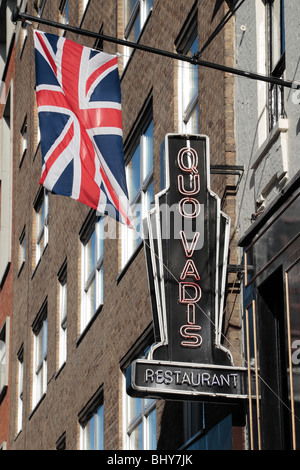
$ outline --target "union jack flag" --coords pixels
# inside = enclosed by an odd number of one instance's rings
[[[36,95],[41,137],[42,169],[40,184],[53,193],[70,197],[79,201],[103,214],[108,214],[130,227],[130,209],[126,182],[123,147],[120,82],[118,72],[117,57],[85,47],[63,37],[34,30],[36,77]]]

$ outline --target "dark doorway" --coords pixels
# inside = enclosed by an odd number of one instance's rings
[[[271,449],[275,450],[290,449],[291,445],[289,418],[288,384],[287,377],[286,346],[286,337],[283,283],[283,276],[282,269],[279,269],[266,279],[258,288],[258,320],[259,352],[261,403],[261,426],[262,448],[266,450]]]

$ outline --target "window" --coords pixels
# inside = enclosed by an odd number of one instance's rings
[[[58,305],[59,315],[59,343],[58,348],[59,346],[58,365],[60,369],[66,361],[67,355],[67,265],[65,261],[58,275],[59,293]]]
[[[198,121],[198,66],[190,64],[186,62],[179,62],[178,67],[178,105],[179,127],[179,132],[198,133],[199,124]],[[188,21],[175,42],[175,47],[179,53],[192,57],[198,50],[197,25],[197,11],[192,10],[189,21]]]
[[[61,24],[66,25],[70,24],[69,23],[69,1],[67,0],[62,0],[59,7],[60,20]],[[66,32],[65,28],[61,30],[61,35],[64,36]]]
[[[49,203],[49,196],[48,191],[42,188],[34,204],[35,216],[35,232],[34,236],[35,244],[35,265],[37,265],[48,243],[48,225]]]
[[[82,10],[81,9],[82,13],[82,18],[81,20],[82,22],[86,13],[89,2],[89,0],[82,0],[81,4]]]
[[[148,398],[138,398],[130,397],[126,391],[126,370],[133,361],[139,357],[145,357],[149,350],[149,346],[154,342],[152,324],[138,340],[134,351],[130,351],[123,360],[121,366],[123,370],[123,392],[124,442],[124,449],[129,450],[155,450],[157,446],[156,431],[156,400]]]
[[[56,450],[66,450],[66,432],[64,432],[61,437],[57,440],[56,445]]]
[[[141,33],[143,27],[152,9],[153,4],[153,0],[124,0],[124,38],[131,42],[137,42]],[[124,64],[125,66],[132,52],[132,49],[126,46],[124,50]]]
[[[39,17],[41,17],[43,12],[46,1],[47,0],[34,0],[34,7],[37,12]]]
[[[83,331],[89,322],[102,305],[104,297],[103,257],[104,245],[104,229],[103,218],[97,217],[95,211],[92,211],[83,227],[80,235],[82,246],[82,297],[81,320],[81,331]]]
[[[145,398],[132,398],[127,395],[126,412],[126,420],[127,428],[126,433],[127,441],[126,450],[156,450],[156,400]]]
[[[25,228],[24,228],[20,237],[19,242],[19,250],[18,269],[18,274],[20,273],[23,267],[25,262],[26,250],[26,245]]]
[[[68,24],[69,22],[69,1],[67,0],[62,0],[59,8],[60,16],[60,20],[62,24]]]
[[[17,433],[21,432],[22,427],[23,407],[23,375],[24,371],[23,364],[23,344],[17,355],[18,365],[18,376],[17,374],[18,379],[17,390],[18,390],[17,395]]]
[[[122,269],[140,244],[142,239],[142,220],[147,214],[154,199],[153,180],[153,122],[150,117],[140,129],[140,132],[134,135],[133,139],[134,143],[128,153],[126,168],[126,174],[129,197],[134,221],[136,225],[136,231],[122,225]]]
[[[102,388],[100,388],[81,412],[78,417],[80,425],[80,450],[104,450],[104,416],[103,393]]]
[[[285,36],[284,13],[284,0],[267,0],[268,33],[267,40],[269,56],[268,61],[269,69],[268,71],[269,75],[278,78],[282,78],[285,71]],[[283,88],[277,85],[269,84],[269,129],[271,130],[279,119],[285,117]]]
[[[6,392],[8,384],[8,378],[9,356],[8,358],[9,352],[9,347],[10,325],[10,319],[11,318],[7,317],[0,331],[0,404]]]
[[[21,29],[20,36],[21,40],[20,57],[22,56],[27,40],[28,34],[28,23],[24,22],[21,22]],[[21,12],[26,13],[28,13],[27,9],[27,5],[26,5],[24,10],[21,9]]]
[[[94,44],[94,47],[93,48],[100,51],[103,51],[103,39],[101,38],[97,38]],[[102,24],[99,31],[99,34],[103,34],[103,24]]]
[[[180,448],[180,450],[232,450],[232,416],[228,415],[228,410],[224,409],[217,404],[213,404],[197,402],[187,402],[183,402],[183,435],[184,443]]]
[[[21,165],[26,154],[28,142],[27,122],[27,118],[25,118],[24,122],[21,129],[21,152],[20,165]]]
[[[41,140],[41,135],[40,131],[39,122],[37,122],[36,139],[36,146],[35,151],[33,156],[33,160],[35,160],[36,157],[40,146]]]
[[[3,111],[3,118],[1,119],[0,134],[1,149],[0,164],[0,250],[0,289],[1,289],[5,281],[11,259],[12,249],[12,204],[13,198],[12,193],[13,171],[13,114],[13,84],[10,85]]]
[[[184,442],[187,442],[201,430],[202,430],[204,426],[205,418],[204,403],[192,402],[185,401],[187,402],[183,402],[183,416],[184,420],[183,424],[184,438]]]
[[[35,320],[32,326],[34,339],[33,350],[33,387],[32,404],[33,408],[36,406],[46,392],[47,386],[47,335],[48,331],[47,312],[47,302],[45,302]]]

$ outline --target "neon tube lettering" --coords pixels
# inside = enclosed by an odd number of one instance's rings
[[[201,208],[199,201],[191,196],[194,196],[200,192],[200,178],[198,172],[198,154],[193,148],[182,148],[177,155],[177,163],[180,170],[190,176],[184,180],[184,175],[178,175],[177,180],[177,186],[178,192],[184,196],[178,203],[179,212],[183,218],[194,219],[199,216]],[[201,326],[195,324],[195,305],[200,299],[202,295],[200,286],[194,282],[179,282],[179,303],[187,305],[186,312],[186,318],[187,324],[181,326],[179,331],[180,335],[183,339],[181,342],[182,347],[196,348],[200,347],[202,343],[202,338],[200,334]],[[200,281],[200,276],[193,260],[191,259],[194,253],[200,234],[199,232],[195,232],[192,240],[188,242],[185,233],[181,229],[180,236],[184,252],[187,259],[180,276],[181,281],[185,281],[186,278],[192,278],[196,281]]]
[[[193,239],[189,245],[188,244],[184,231],[180,231],[180,235],[184,251],[185,251],[185,256],[189,258],[192,257],[199,238],[200,234],[199,232],[195,232]]]
[[[193,175],[191,180],[189,181],[193,183],[194,184],[190,186],[194,186],[189,190],[185,189],[184,184],[184,180],[183,175],[179,175],[178,178],[178,189],[180,193],[184,195],[191,196],[197,194],[200,190],[200,180],[199,175]]]
[[[200,277],[193,260],[189,260],[191,259],[187,260],[183,270],[180,276],[180,279],[186,279],[184,278],[189,277],[193,276],[196,280],[200,280]]]
[[[182,346],[194,348],[199,347],[202,343],[202,338],[200,334],[196,333],[196,332],[200,331],[201,327],[202,326],[196,325],[183,325],[180,329],[180,333],[182,337],[187,339],[186,341],[182,341],[181,344]]]
[[[201,208],[199,201],[194,198],[187,197],[182,199],[181,199],[179,203],[179,210],[180,214],[184,217],[191,218],[195,218],[199,216]],[[191,207],[193,204],[193,211],[191,212],[186,212],[185,207],[186,204],[189,204]]]
[[[179,285],[179,302],[184,304],[185,303],[197,303],[200,299],[202,294],[200,286],[198,284],[190,282],[180,282]],[[194,297],[191,296],[187,291],[187,289],[191,289],[194,290]]]
[[[198,167],[198,155],[197,153],[194,149],[190,148],[182,148],[179,152],[177,158],[177,162],[180,169],[185,172],[189,173],[193,173],[197,174],[198,172],[197,165]],[[189,166],[185,166],[183,158],[187,156],[187,159],[190,164]]]

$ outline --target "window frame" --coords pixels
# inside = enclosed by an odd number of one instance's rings
[[[82,334],[90,323],[101,310],[104,302],[104,217],[96,215],[96,211],[92,210],[88,216],[84,224],[80,233],[81,249],[81,315],[80,330]],[[90,254],[95,256],[92,269],[88,271],[89,251],[89,243],[93,236],[95,235],[94,245],[95,247],[95,252]],[[93,292],[90,290],[93,286],[94,282],[94,308],[92,312],[89,295]]]
[[[126,370],[135,359],[145,357],[154,341],[153,327],[152,322],[136,342],[134,346],[123,358],[120,363],[120,367],[122,371],[123,401],[122,399],[123,419],[123,446],[124,450],[134,450],[134,447],[131,447],[132,442],[131,437],[140,424],[142,425],[143,437],[143,443],[142,450],[155,450],[157,445],[156,418],[156,399],[142,398],[133,398],[128,395],[126,389]],[[134,406],[139,403],[142,406],[138,406],[139,412],[134,415],[130,415],[131,404]],[[149,417],[155,412],[155,422],[153,430],[152,439],[150,429],[151,423]],[[155,448],[151,449],[153,440],[155,436]]]
[[[80,450],[104,450],[104,401],[103,386],[101,386],[96,392],[90,400],[78,415],[78,419],[80,427]],[[100,443],[99,448],[91,449],[87,444],[89,426],[92,420],[95,421],[95,425],[94,429],[96,430],[95,435],[94,444]]]
[[[26,259],[26,227],[24,227],[22,231],[21,235],[19,239],[19,244],[18,263],[18,277],[24,266]]]
[[[46,299],[35,320],[32,325],[33,341],[33,359],[32,364],[33,368],[32,370],[33,374],[32,387],[32,409],[35,409],[46,393],[47,387],[47,366],[48,332],[47,302],[47,301]]]
[[[18,392],[17,399],[17,434],[22,430],[23,424],[23,396],[24,374],[24,352],[23,345],[22,345],[17,354],[18,371],[17,374],[18,379],[17,388]]]
[[[154,135],[154,131],[152,109],[152,104],[149,102],[146,107],[146,111],[141,113],[141,117],[137,122],[127,140],[125,144],[125,170],[129,195],[129,200],[133,216],[136,222],[136,231],[123,226],[121,228],[121,270],[123,270],[137,252],[142,243],[142,221],[146,216],[154,199],[154,180],[153,176],[154,164],[154,154],[153,149]],[[130,173],[131,169],[130,165],[136,155],[139,148],[139,164],[138,187],[133,195],[131,193],[131,180]],[[151,137],[151,147],[149,155],[147,148],[147,131],[152,128]],[[149,156],[150,166],[147,162]],[[135,213],[140,215],[135,217]],[[152,189],[152,199],[151,196],[151,187]],[[149,200],[149,194],[152,201]]]
[[[153,0],[135,0],[135,3],[129,14],[128,18],[126,18],[126,4],[132,0],[123,0],[123,20],[124,28],[123,35],[124,39],[133,42],[138,42],[142,34],[144,28],[150,16],[153,9]],[[123,63],[125,68],[129,61],[134,51],[134,49],[124,45],[124,56]],[[130,35],[137,21],[138,21],[138,33],[133,40]],[[150,7],[147,5],[150,4]]]
[[[126,394],[125,414],[126,424],[126,440],[125,444],[126,450],[155,450],[152,445],[152,434],[150,428],[153,423],[151,423],[151,419],[154,415],[155,421],[155,435],[156,433],[156,400],[148,398],[133,398]],[[137,429],[138,431],[140,424],[142,428],[142,447],[137,447],[133,445],[134,433]],[[136,408],[137,403],[139,411],[131,417],[130,415],[130,410],[132,407]]]
[[[1,355],[0,356],[0,403],[1,403],[6,393],[8,385],[9,375],[9,364],[10,358],[9,360],[10,348],[10,317],[6,317],[4,321],[0,330],[0,341],[4,346],[1,347],[2,351],[0,351]]]
[[[45,6],[46,0],[34,0],[33,5],[34,3],[34,9],[36,10],[39,17],[42,17],[43,11]]]
[[[179,132],[192,133],[199,133],[199,81],[198,66],[185,62],[179,61],[177,71],[178,69],[178,124]],[[196,3],[175,42],[175,47],[178,53],[188,56],[194,55],[198,50],[198,31],[197,10]],[[186,85],[187,81],[190,84],[196,84],[195,90],[187,100],[185,91],[188,87]],[[194,113],[196,113],[196,118],[193,124],[192,120]]]
[[[68,314],[67,289],[67,261],[65,260],[58,274],[58,332],[59,330],[58,339],[58,369],[62,368],[65,363],[67,359],[67,318]]]
[[[41,188],[36,199],[34,203],[35,219],[35,231],[34,235],[35,253],[35,267],[37,266],[48,244],[49,238],[48,228],[49,220],[49,194],[47,189]]]
[[[69,1],[67,0],[61,0],[60,7],[59,5],[60,20],[62,24],[69,24]]]
[[[24,159],[27,152],[28,144],[28,131],[27,116],[26,116],[23,122],[21,129],[21,154],[19,163],[19,167],[21,167],[22,164]]]
[[[267,38],[268,74],[269,76],[277,78],[283,78],[286,66],[285,61],[285,36],[284,13],[285,6],[284,4],[284,0],[266,0],[266,6],[267,12],[266,16],[267,20]],[[284,104],[284,87],[270,83],[268,87],[269,131],[272,130],[280,118],[284,118],[286,115]],[[279,12],[280,18],[276,26],[274,23],[274,5],[279,2]],[[278,40],[276,45],[274,44],[274,34],[277,25],[278,29]],[[273,59],[276,46],[279,51],[278,56],[274,61]]]

